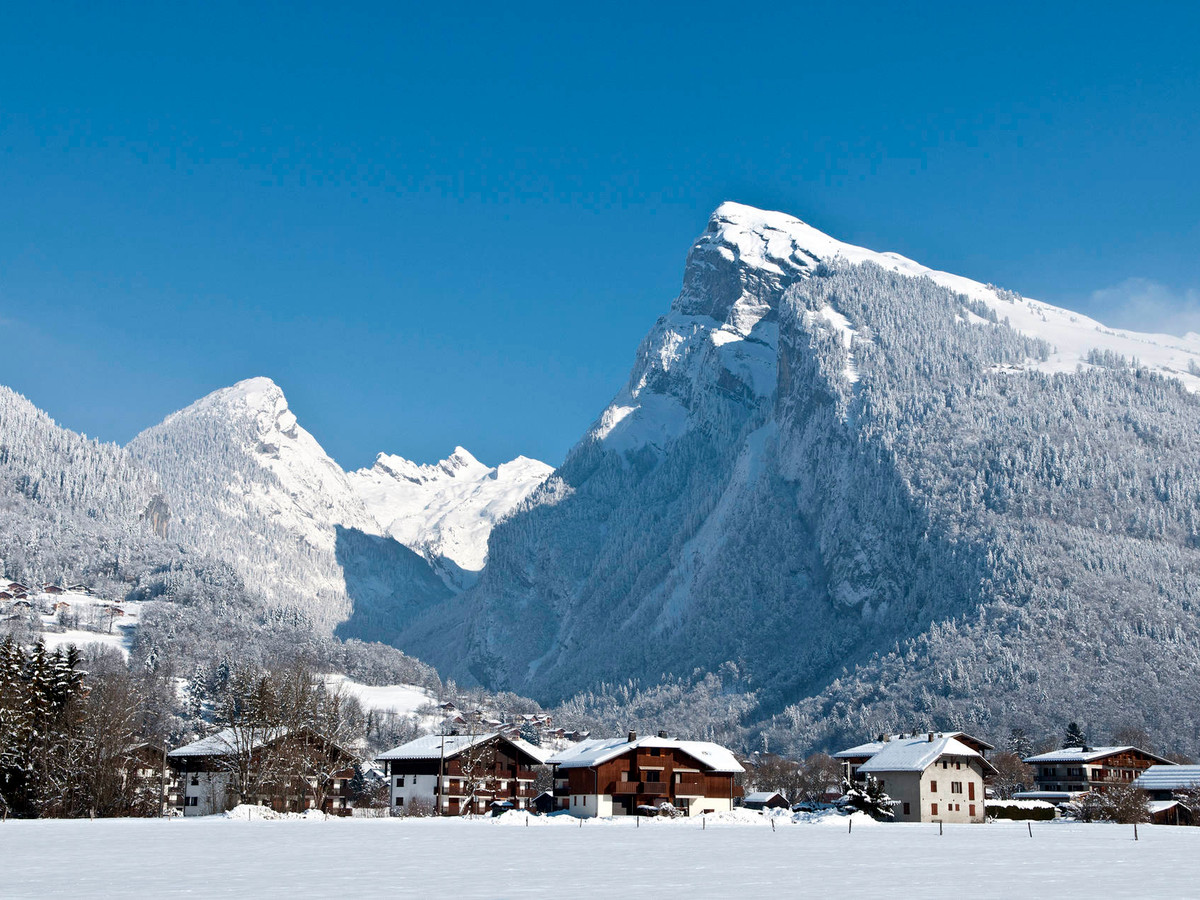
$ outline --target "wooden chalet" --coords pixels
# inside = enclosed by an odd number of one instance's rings
[[[545,757],[540,749],[518,738],[495,732],[473,735],[427,735],[381,754],[376,761],[382,764],[389,782],[392,807],[401,813],[432,812],[439,815],[455,815],[486,812],[493,809],[529,809],[536,795],[534,766],[545,765]]]
[[[278,812],[301,812],[318,807],[329,815],[351,816],[353,806],[349,785],[355,774],[353,757],[342,748],[307,729],[289,732],[285,729],[242,729],[228,728],[170,752],[167,757],[178,781],[176,806],[184,816],[207,815],[226,811],[239,803],[238,772],[252,772],[255,786],[245,802],[266,806]]]
[[[1070,795],[1093,790],[1103,791],[1115,785],[1132,785],[1141,774],[1153,766],[1174,765],[1170,761],[1151,753],[1132,746],[1070,747],[1026,758],[1024,762],[1034,768],[1035,790],[1023,793],[1019,796],[1040,799],[1052,799],[1059,795],[1069,799]]]
[[[639,739],[632,731],[626,739],[589,739],[551,757],[548,762],[555,767],[555,794],[563,809],[578,817],[648,814],[667,803],[688,815],[732,810],[734,802],[744,794],[734,780],[735,775],[745,771],[729,750],[711,742],[672,740],[663,736]]]
[[[742,803],[745,808],[754,810],[775,809],[784,809],[789,808],[789,802],[783,794],[777,791],[761,791],[747,794]]]

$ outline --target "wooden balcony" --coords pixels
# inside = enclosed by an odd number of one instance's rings
[[[662,769],[669,760],[669,757],[657,756],[652,756],[648,754],[638,753],[636,756],[636,764],[638,768],[647,768]]]
[[[664,797],[669,796],[670,783],[666,782],[651,782],[630,781],[626,782],[610,782],[603,792],[612,796],[628,796],[632,795],[641,796]]]

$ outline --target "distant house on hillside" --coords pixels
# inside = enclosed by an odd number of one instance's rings
[[[927,732],[918,734],[884,735],[881,739],[834,754],[843,762],[847,780],[862,783],[869,775],[878,780],[887,794],[895,801],[895,822],[917,822],[980,823],[986,821],[984,781],[995,769],[983,755],[991,745],[960,732]]]
[[[1064,802],[1074,794],[1095,790],[1103,791],[1115,785],[1132,785],[1141,774],[1153,766],[1173,766],[1170,761],[1151,753],[1132,746],[1108,746],[1104,747],[1069,747],[1025,758],[1024,762],[1034,768],[1035,790],[1021,793],[1019,797]]]
[[[742,804],[746,809],[757,810],[780,808],[788,808],[789,804],[785,796],[779,792],[761,791],[748,794],[744,797]]]
[[[634,815],[639,809],[668,803],[689,815],[731,810],[742,789],[734,783],[734,776],[744,771],[730,750],[711,742],[676,740],[661,737],[639,738],[632,731],[627,738],[585,740],[551,757],[548,762],[555,767],[555,794],[572,815],[580,817]]]
[[[331,815],[350,815],[353,804],[350,799],[350,782],[355,774],[353,757],[344,749],[308,730],[289,732],[285,729],[240,729],[228,728],[169,752],[168,759],[178,778],[177,807],[186,816],[208,815],[227,811],[240,801],[239,784],[248,791],[247,802],[269,807],[279,812],[299,812],[318,807]]]
[[[528,809],[535,797],[534,783],[536,775],[533,767],[545,764],[543,752],[519,738],[490,732],[477,735],[427,735],[383,753],[376,760],[383,765],[390,784],[391,806],[405,812],[424,805],[442,815],[486,812],[497,804],[510,803],[513,809]]]

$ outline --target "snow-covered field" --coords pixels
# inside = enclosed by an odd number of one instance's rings
[[[843,817],[818,823],[780,824],[774,832],[764,819],[714,822],[702,829],[700,820],[584,822],[510,815],[498,820],[308,819],[249,821],[221,818],[150,820],[9,821],[0,825],[0,896],[11,898],[78,897],[395,897],[505,898],[605,895],[664,898],[787,896],[879,897],[883,896],[1001,898],[1044,896],[1056,898],[1200,897],[1200,829],[1142,826],[1136,843],[1130,826],[1034,823],[1031,839],[1023,822],[947,827],[941,836],[936,825],[877,825],[859,822],[849,834]]]
[[[326,684],[330,690],[340,687],[344,693],[356,697],[366,710],[393,711],[399,714],[414,716],[419,708],[436,702],[436,698],[426,689],[414,685],[402,684],[376,686],[366,685],[339,674],[326,675]]]

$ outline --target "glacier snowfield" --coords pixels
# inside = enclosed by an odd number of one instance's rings
[[[163,820],[40,820],[0,822],[0,896],[5,898],[220,897],[410,897],[505,898],[608,895],[665,898],[783,896],[880,897],[900,892],[905,896],[1104,898],[1200,897],[1200,828],[1141,826],[1135,843],[1132,826],[1034,822],[1032,839],[1023,822],[947,827],[941,836],[936,825],[883,825],[857,820],[851,833],[844,818],[778,825],[774,831],[763,818],[741,813],[709,820],[656,821],[612,820],[590,821],[510,815],[501,819],[307,819],[243,821],[221,817]]]

